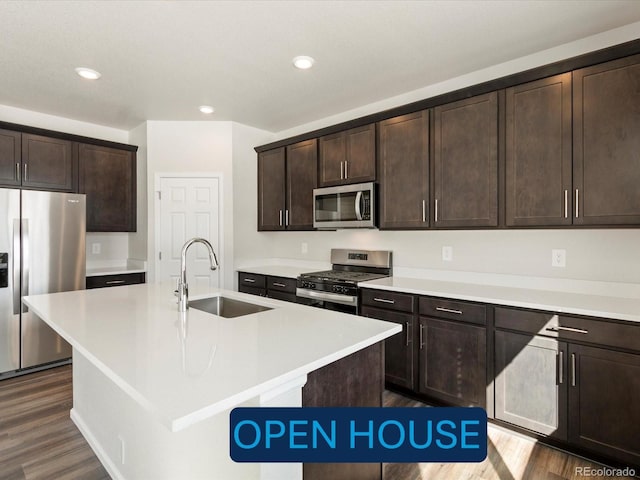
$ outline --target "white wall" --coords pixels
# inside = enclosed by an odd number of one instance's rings
[[[254,147],[271,141],[273,134],[268,132],[233,122],[233,167],[234,171],[233,184],[234,208],[234,240],[235,262],[245,263],[252,260],[266,257],[264,253],[272,251],[274,237],[266,233],[257,231],[257,158]]]
[[[232,288],[234,275],[233,268],[234,249],[233,240],[234,219],[233,210],[232,122],[151,121],[147,121],[147,198],[148,226],[147,236],[148,252],[148,273],[149,281],[155,281],[155,260],[157,253],[155,246],[155,212],[157,196],[155,182],[156,173],[189,173],[218,172],[222,174],[223,208],[222,217],[224,232],[223,240],[224,246],[224,256],[219,256],[222,269],[221,285]]]
[[[137,189],[137,227],[136,232],[129,234],[128,253],[128,258],[134,260],[145,262],[147,261],[148,251],[147,240],[148,236],[147,183],[147,123],[145,122],[129,132],[129,142],[134,145],[138,146],[136,161]]]
[[[245,232],[241,243],[237,243],[236,254],[239,264],[256,257],[322,261],[329,262],[329,251],[331,247],[376,248],[394,250],[394,266],[399,267],[537,276],[546,277],[640,283],[640,229],[572,230],[521,230],[384,232],[380,231],[288,232],[250,233],[250,228],[255,229],[255,210],[250,216],[247,211],[236,219],[236,230]],[[273,138],[281,139],[454,90],[584,53],[635,39],[640,37],[640,22],[627,26],[444,82],[278,133]],[[249,185],[255,185],[256,170],[247,162],[244,168],[236,170],[235,184],[246,190],[243,195],[249,195]],[[563,248],[567,250],[567,268],[551,268],[551,248]],[[453,262],[442,262],[441,246],[453,246]],[[301,254],[302,242],[308,243],[308,254]],[[255,202],[251,196],[251,209]]]

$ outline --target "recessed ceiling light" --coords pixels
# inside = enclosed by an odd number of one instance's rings
[[[213,113],[215,109],[213,107],[205,105],[203,105],[199,107],[200,112],[204,114],[211,114]]]
[[[293,59],[293,64],[296,68],[306,70],[304,69],[309,69],[314,65],[315,61],[312,57],[308,56],[298,56]]]
[[[84,67],[77,67],[79,68],[75,68],[76,73],[83,78],[91,80],[95,80],[100,78],[101,77],[101,73],[92,69],[91,69]]]

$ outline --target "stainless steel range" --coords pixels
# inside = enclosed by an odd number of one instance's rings
[[[307,300],[308,304],[324,308],[350,313],[357,313],[358,297],[358,283],[390,276],[392,272],[392,251],[384,251],[352,250],[346,249],[331,249],[331,256],[332,270],[307,273],[300,275],[297,279],[297,286],[296,295]]]

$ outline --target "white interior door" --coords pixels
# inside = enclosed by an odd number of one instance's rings
[[[220,179],[212,177],[199,178],[189,177],[160,177],[159,218],[159,247],[157,281],[165,281],[171,279],[175,284],[180,274],[181,250],[185,242],[194,237],[203,237],[211,243],[221,265],[216,271],[210,270],[209,256],[206,248],[201,244],[192,244],[187,254],[187,280],[191,288],[195,286],[205,289],[218,288],[220,284],[223,259],[220,249],[221,244],[220,219]]]

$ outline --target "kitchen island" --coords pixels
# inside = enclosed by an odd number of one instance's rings
[[[24,298],[24,303],[73,346],[73,389],[74,401],[71,417],[114,479],[211,478],[302,478],[301,464],[236,464],[229,459],[229,411],[236,406],[302,406],[302,389],[311,373],[380,342],[402,330],[399,325],[223,290],[212,291],[193,298],[218,295],[272,308],[266,311],[234,318],[224,318],[191,308],[185,313],[178,313],[172,285],[145,284],[107,289],[68,292]]]

